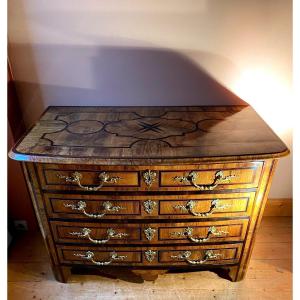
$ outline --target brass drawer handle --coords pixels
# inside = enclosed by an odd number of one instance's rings
[[[187,205],[178,205],[172,206],[176,209],[179,209],[183,211],[187,211],[191,214],[195,216],[205,217],[213,213],[214,210],[223,210],[229,207],[231,207],[231,204],[226,204],[220,205],[219,203],[219,199],[213,199],[211,202],[211,203],[210,207],[208,211],[203,213],[195,212],[194,209],[196,202],[192,200],[190,200],[185,204]]]
[[[112,238],[120,238],[130,235],[126,233],[116,233],[114,229],[112,228],[108,228],[107,231],[107,236],[106,238],[102,240],[98,240],[94,239],[90,236],[91,231],[92,230],[88,228],[84,228],[80,231],[82,232],[71,232],[68,234],[73,235],[83,238],[87,238],[92,242],[96,244],[102,244],[106,243]]]
[[[186,237],[193,242],[198,243],[202,243],[208,241],[211,237],[222,236],[226,235],[229,233],[226,231],[218,231],[216,227],[212,226],[208,228],[208,230],[207,234],[205,238],[196,238],[192,236],[193,232],[193,228],[189,227],[185,228],[183,231],[179,232],[171,232],[171,236]]]
[[[74,253],[74,256],[82,257],[83,259],[88,260],[95,264],[96,265],[101,266],[105,266],[110,264],[114,261],[121,260],[123,260],[128,257],[126,256],[120,256],[114,251],[110,253],[110,259],[109,261],[99,262],[94,260],[94,253],[90,251],[88,251],[84,254],[82,254]]]
[[[91,218],[101,218],[106,215],[107,212],[117,212],[122,209],[126,209],[124,207],[118,206],[113,206],[113,205],[110,201],[106,201],[103,203],[103,207],[105,212],[101,214],[93,214],[87,213],[85,209],[87,205],[86,202],[82,201],[79,201],[76,205],[72,204],[64,204],[65,207],[69,207],[73,210],[75,210],[83,212],[83,214]]]
[[[121,178],[117,176],[115,177],[111,177],[105,172],[101,172],[98,177],[100,180],[100,184],[97,186],[85,186],[81,184],[81,180],[83,176],[82,174],[78,172],[73,172],[70,177],[58,174],[57,175],[59,178],[64,179],[65,179],[65,182],[77,183],[78,186],[83,189],[87,191],[96,191],[102,188],[105,183],[117,183]]]
[[[215,189],[218,185],[226,182],[230,182],[232,177],[233,178],[237,176],[233,175],[224,176],[223,171],[217,171],[215,174],[215,175],[214,179],[212,183],[207,185],[198,185],[196,182],[197,176],[198,178],[198,174],[196,171],[192,171],[186,176],[176,176],[173,178],[175,181],[179,181],[181,183],[189,182],[191,184],[195,187],[200,190],[211,190]]]
[[[222,254],[216,253],[215,253],[211,250],[207,250],[204,255],[203,259],[199,260],[191,260],[188,258],[192,255],[191,251],[187,251],[183,252],[178,255],[172,255],[171,258],[173,259],[184,260],[190,264],[196,265],[205,263],[209,260],[216,259],[222,256]]]

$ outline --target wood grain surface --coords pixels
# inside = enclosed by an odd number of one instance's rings
[[[106,246],[100,248],[92,246],[63,246],[57,245],[57,251],[61,263],[66,264],[96,265],[95,263],[81,257],[75,256],[79,254],[85,255],[88,250],[95,254],[95,261],[104,262],[110,260],[110,253],[114,252],[121,256],[125,256],[123,260],[117,260],[112,262],[111,265],[126,266],[150,266],[151,268],[159,266],[169,267],[174,266],[185,266],[194,267],[198,265],[189,264],[186,260],[172,257],[173,256],[179,255],[186,251],[191,251],[190,260],[196,260],[194,261],[204,260],[202,266],[219,265],[224,265],[238,263],[241,254],[242,244],[240,243],[233,244],[209,245],[185,246],[170,246],[158,247],[154,246],[148,247],[142,247],[138,246],[134,247]],[[221,255],[216,258],[205,260],[205,253],[209,250],[216,254]],[[152,261],[147,260],[146,252],[149,250],[156,251]]]
[[[142,195],[138,194],[128,195],[114,193],[110,194],[83,194],[75,194],[74,192],[69,194],[55,193],[45,193],[44,198],[46,210],[49,218],[53,218],[85,220],[95,220],[95,218],[86,215],[81,211],[73,209],[67,205],[74,205],[76,208],[81,200],[86,203],[85,211],[89,214],[104,214],[98,221],[102,220],[121,219],[166,219],[201,219],[220,218],[225,217],[229,218],[242,217],[249,217],[252,212],[253,204],[255,197],[255,192],[242,193],[234,192],[229,193],[189,194],[182,194],[176,195],[172,194],[166,195],[158,195],[157,193],[148,195]],[[205,213],[210,210],[212,203],[216,198],[224,208],[212,210],[207,216],[197,216],[186,210],[182,210],[177,206],[186,206],[189,201],[195,202],[193,211],[197,213]],[[118,206],[122,209],[116,211],[111,211],[105,212],[103,204],[109,200],[113,207]],[[150,200],[154,203],[153,210],[146,212],[145,203]]]
[[[97,240],[102,241],[101,245],[114,244],[120,245],[125,244],[161,244],[165,245],[177,243],[178,244],[183,243],[188,244],[192,243],[197,244],[202,244],[214,242],[222,242],[243,241],[246,233],[248,223],[248,219],[239,219],[235,220],[216,221],[200,222],[189,222],[181,223],[177,222],[167,223],[133,223],[119,224],[86,222],[78,224],[78,222],[50,221],[54,238],[57,243],[66,243],[97,244]],[[187,228],[192,228],[192,233],[190,237],[197,239],[203,239],[207,238],[205,241],[193,242],[187,234],[178,234],[184,233]],[[89,229],[89,236],[92,240],[87,237],[76,233],[82,233],[84,228]],[[122,235],[109,238],[108,229],[114,229],[115,235],[120,234]],[[216,230],[216,234],[208,233],[213,226]],[[147,234],[149,227],[152,234]]]
[[[203,106],[201,107],[49,107],[39,121],[22,140],[9,154],[13,159],[29,161],[63,163],[127,164],[143,164],[154,163],[159,164],[181,162],[195,162],[207,160],[248,159],[257,159],[284,156],[289,152],[287,148],[250,106]]]
[[[16,239],[9,250],[8,263],[8,300],[21,299],[25,300],[40,299],[59,300],[84,299],[126,299],[139,300],[143,299],[152,300],[156,299],[175,300],[185,299],[190,300],[201,299],[216,300],[234,300],[239,299],[244,300],[255,299],[292,300],[292,218],[286,217],[263,217],[261,227],[258,232],[252,257],[247,274],[244,280],[240,282],[231,282],[222,278],[210,271],[187,272],[183,270],[179,272],[174,271],[159,275],[155,282],[142,281],[140,272],[151,275],[150,270],[139,270],[138,275],[116,267],[111,267],[104,270],[94,268],[93,271],[78,270],[71,275],[69,279],[70,284],[64,284],[55,281],[48,259],[47,253],[40,232],[28,233]]]
[[[92,187],[102,186],[96,191],[153,191],[157,190],[162,191],[198,191],[199,189],[193,185],[191,181],[182,182],[175,178],[182,177],[188,177],[191,172],[195,172],[196,175],[195,184],[200,185],[208,186],[212,185],[219,171],[222,171],[224,177],[232,176],[230,180],[218,183],[214,189],[215,190],[253,188],[257,188],[262,170],[263,165],[263,161],[249,161],[245,162],[223,163],[205,163],[194,165],[190,165],[158,166],[154,165],[138,166],[113,166],[91,165],[48,164],[38,164],[37,167],[42,189],[47,190],[72,190],[86,192],[85,187]],[[114,182],[107,182],[102,185],[102,181],[99,177],[104,172],[110,178],[119,178]],[[148,185],[143,175],[149,171],[154,175],[150,186]],[[67,181],[66,178],[73,178],[77,171],[81,175],[80,183]]]
[[[120,108],[100,107],[50,107],[37,124],[10,153],[12,158],[22,160],[27,181],[36,213],[55,277],[59,282],[68,282],[73,266],[94,267],[101,269],[109,265],[127,267],[128,271],[132,269],[146,280],[153,279],[172,268],[207,269],[218,267],[220,276],[224,276],[233,281],[240,281],[245,277],[267,199],[272,178],[279,157],[288,154],[288,149],[248,105],[220,107],[127,107]]]

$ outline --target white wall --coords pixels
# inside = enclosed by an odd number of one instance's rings
[[[289,117],[292,61],[291,63],[292,5],[290,0],[254,0],[250,1],[230,0],[194,0],[136,1],[122,0],[118,1],[82,0],[47,1],[37,0],[9,0],[8,4],[9,12],[9,53],[27,126],[32,124],[47,105],[181,105],[226,104],[239,102],[226,88],[239,95],[254,107],[290,148],[292,145],[292,127]],[[283,198],[292,196],[292,155],[280,161],[271,191],[270,197]]]

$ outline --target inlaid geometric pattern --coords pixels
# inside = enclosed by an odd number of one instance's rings
[[[196,131],[197,127],[195,123],[191,121],[187,121],[178,119],[171,119],[160,117],[156,118],[142,118],[131,120],[122,120],[115,122],[110,123],[105,126],[105,131],[109,133],[114,134],[118,136],[129,137],[133,137],[138,139],[149,140],[162,139],[173,136],[182,136],[190,132]]]
[[[142,127],[139,131],[145,132],[149,131],[160,132],[163,130],[160,128],[160,124],[159,122],[152,124],[146,123],[141,121],[137,124]]]
[[[124,159],[128,158],[145,159],[167,159],[196,158],[235,155],[260,155],[266,153],[277,153],[286,151],[286,147],[250,106],[206,106],[202,107],[50,107],[21,143],[16,146],[11,155],[16,159],[31,159],[39,160],[39,155],[44,157],[40,158],[51,162],[58,161],[59,157],[66,158],[71,157],[99,159],[99,163],[106,163],[104,159]]]

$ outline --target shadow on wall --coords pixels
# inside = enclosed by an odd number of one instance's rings
[[[20,56],[27,57],[23,70],[30,74],[28,78],[16,82],[21,100],[22,109],[27,126],[35,122],[46,106],[53,105],[62,105],[129,106],[136,105],[143,106],[148,105],[169,106],[192,105],[245,105],[247,104],[219,83],[188,57],[173,51],[153,48],[105,47],[43,46],[38,45],[30,46],[18,45],[11,45],[17,65]],[[215,61],[225,64],[228,70],[228,61],[219,56],[203,52],[197,52],[197,59],[200,63],[205,60]]]

